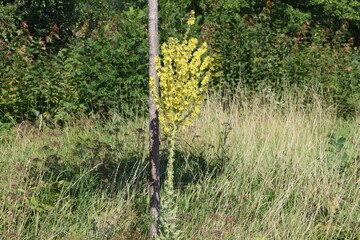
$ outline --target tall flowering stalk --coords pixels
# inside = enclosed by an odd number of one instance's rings
[[[179,232],[176,231],[176,216],[175,193],[173,184],[174,174],[174,152],[176,141],[175,139],[178,132],[184,129],[192,123],[196,116],[200,113],[200,109],[203,102],[207,84],[210,80],[211,74],[211,65],[213,58],[209,56],[204,56],[207,50],[207,44],[204,42],[199,48],[197,38],[187,38],[190,26],[195,23],[194,11],[192,11],[188,20],[188,28],[184,36],[182,41],[175,38],[170,37],[167,42],[163,43],[161,47],[161,54],[162,58],[158,57],[155,58],[157,72],[160,80],[160,94],[156,93],[155,86],[151,80],[150,83],[155,100],[159,110],[159,117],[162,130],[162,134],[166,136],[169,142],[169,156],[167,168],[167,174],[165,182],[164,196],[162,198],[162,237],[166,239],[177,239]]]

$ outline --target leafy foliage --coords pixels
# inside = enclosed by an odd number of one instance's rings
[[[69,1],[47,0],[40,1],[30,0],[21,0],[11,1],[7,0],[2,3],[1,9],[6,11],[6,9],[12,9],[12,14],[4,14],[1,21],[9,22],[13,22],[17,24],[21,22],[25,22],[28,24],[30,33],[35,39],[44,40],[51,28],[55,25],[59,27],[58,36],[61,36],[61,41],[52,42],[52,47],[56,49],[64,46],[72,35],[72,29],[76,26],[77,20],[80,16],[78,5],[81,1]]]
[[[2,69],[0,81],[1,86],[0,107],[2,114],[1,120],[17,122],[22,120],[35,118],[32,112],[39,112],[45,116],[55,115],[61,111],[76,110],[75,104],[77,103],[77,93],[74,86],[69,78],[62,76],[61,63],[60,59],[46,53],[35,39],[30,33],[28,26],[24,21],[20,26],[3,22],[1,28],[1,33],[4,38],[1,42],[0,60],[0,65]],[[49,42],[56,37],[57,33],[56,25],[47,37]],[[40,41],[41,46],[46,46],[46,41]],[[12,35],[16,32],[17,36]]]
[[[146,0],[116,2],[112,0],[42,1],[22,0],[20,1],[2,1],[0,6],[1,24],[0,55],[1,79],[0,104],[1,122],[20,122],[26,119],[34,120],[40,117],[53,121],[64,119],[70,114],[84,110],[88,113],[98,113],[106,117],[116,111],[127,117],[144,113],[147,100],[147,61],[148,51],[146,25],[147,19]],[[308,97],[314,92],[324,99],[324,103],[338,106],[338,114],[344,116],[353,116],[359,109],[359,33],[360,26],[358,13],[359,3],[353,0],[331,1],[322,1],[312,0],[299,2],[259,0],[250,1],[238,0],[234,1],[226,0],[177,1],[159,0],[160,40],[162,43],[171,36],[181,40],[190,9],[194,9],[200,14],[189,34],[202,38],[202,42],[207,42],[215,60],[213,87],[235,93],[239,87],[249,89],[254,92],[270,89],[278,99],[286,99],[287,92],[291,89],[310,90]]]
[[[130,10],[111,20],[101,24],[95,30],[89,30],[87,24],[83,25],[80,30],[75,33],[76,37],[72,42],[69,48],[63,50],[59,53],[64,56],[64,70],[73,81],[76,86],[79,93],[79,101],[87,106],[87,109],[92,109],[98,111],[113,109],[120,111],[125,115],[130,115],[136,110],[141,111],[146,104],[147,88],[148,81],[146,76],[147,70],[148,48],[147,44],[145,27],[143,23],[146,16],[145,11],[130,9]]]
[[[59,38],[59,29],[55,24],[50,32],[46,37],[46,41],[42,41],[31,34],[28,24],[24,22],[19,26],[15,23],[10,24],[6,22],[2,23],[1,34],[4,38],[1,42],[1,58],[0,66],[5,70],[2,74],[0,81],[2,86],[0,98],[0,104],[3,115],[1,120],[5,122],[10,121],[16,122],[27,119],[35,119],[34,111],[49,119],[63,119],[67,113],[72,113],[81,110],[94,111],[106,114],[110,110],[117,110],[125,115],[132,115],[135,110],[142,111],[146,105],[147,83],[147,59],[148,51],[145,27],[143,23],[146,16],[145,11],[131,9],[112,20],[101,23],[96,29],[90,30],[87,24],[83,25],[75,34],[75,39],[71,40],[67,48],[62,49],[56,53],[48,53],[48,44],[55,41]]]
[[[339,115],[355,114],[359,106],[359,63],[360,58],[359,51],[351,38],[347,39],[348,29],[345,23],[340,30],[334,33],[329,29],[322,29],[318,24],[312,27],[309,21],[304,21],[301,26],[296,24],[290,25],[282,30],[273,28],[273,20],[270,8],[265,8],[260,14],[253,17],[247,16],[232,24],[228,23],[221,25],[217,23],[205,22],[202,30],[203,38],[207,39],[214,52],[220,55],[217,59],[222,73],[218,77],[216,82],[224,88],[233,92],[239,87],[249,88],[256,91],[269,87],[282,97],[285,89],[297,87],[310,89],[314,87],[318,94],[339,106]],[[291,34],[292,29],[298,29],[295,33]]]

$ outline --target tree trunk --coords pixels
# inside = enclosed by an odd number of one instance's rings
[[[154,218],[151,225],[150,234],[151,239],[154,239],[159,234],[160,216],[160,175],[159,170],[160,166],[159,159],[159,126],[158,111],[155,104],[154,97],[149,90],[149,109],[150,121],[149,125],[150,137],[150,145],[149,149],[150,157],[150,204],[151,213]],[[149,62],[149,76],[151,80],[155,81],[156,91],[158,93],[158,88],[159,82],[155,66],[155,62],[154,58],[159,55],[158,32],[158,4],[157,0],[148,0],[149,14],[149,53],[150,57]]]

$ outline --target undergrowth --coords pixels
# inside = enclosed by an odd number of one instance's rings
[[[359,223],[360,179],[360,135],[359,118],[344,120],[336,117],[335,110],[321,107],[322,103],[315,98],[309,106],[301,106],[289,98],[280,103],[271,98],[256,98],[240,102],[235,99],[220,99],[212,98],[206,102],[202,112],[193,125],[179,134],[175,157],[175,190],[178,213],[178,225],[185,239],[360,239]],[[147,119],[125,119],[114,115],[108,121],[100,121],[96,118],[86,118],[70,121],[62,126],[43,127],[37,123],[24,122],[0,133],[0,239],[147,239],[150,224],[148,190]],[[166,142],[162,140],[161,165],[166,166],[168,152]],[[163,179],[165,169],[161,169]]]

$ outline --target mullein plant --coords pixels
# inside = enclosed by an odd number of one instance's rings
[[[177,133],[190,125],[199,113],[206,93],[207,85],[211,78],[211,74],[213,58],[209,56],[205,56],[208,48],[206,42],[202,43],[198,48],[198,40],[195,38],[188,38],[188,34],[191,26],[195,23],[195,12],[191,11],[190,16],[187,22],[188,25],[187,30],[182,40],[171,37],[161,47],[161,57],[155,58],[157,73],[160,80],[159,84],[160,94],[156,93],[153,79],[149,79],[153,95],[159,111],[159,117],[162,131],[162,135],[166,138],[169,143],[169,157],[167,167],[167,172],[161,206],[161,238],[166,239],[179,239],[179,232],[176,227],[176,218],[177,208],[175,202],[176,195],[174,189],[174,169],[173,165],[175,160],[174,153]]]

